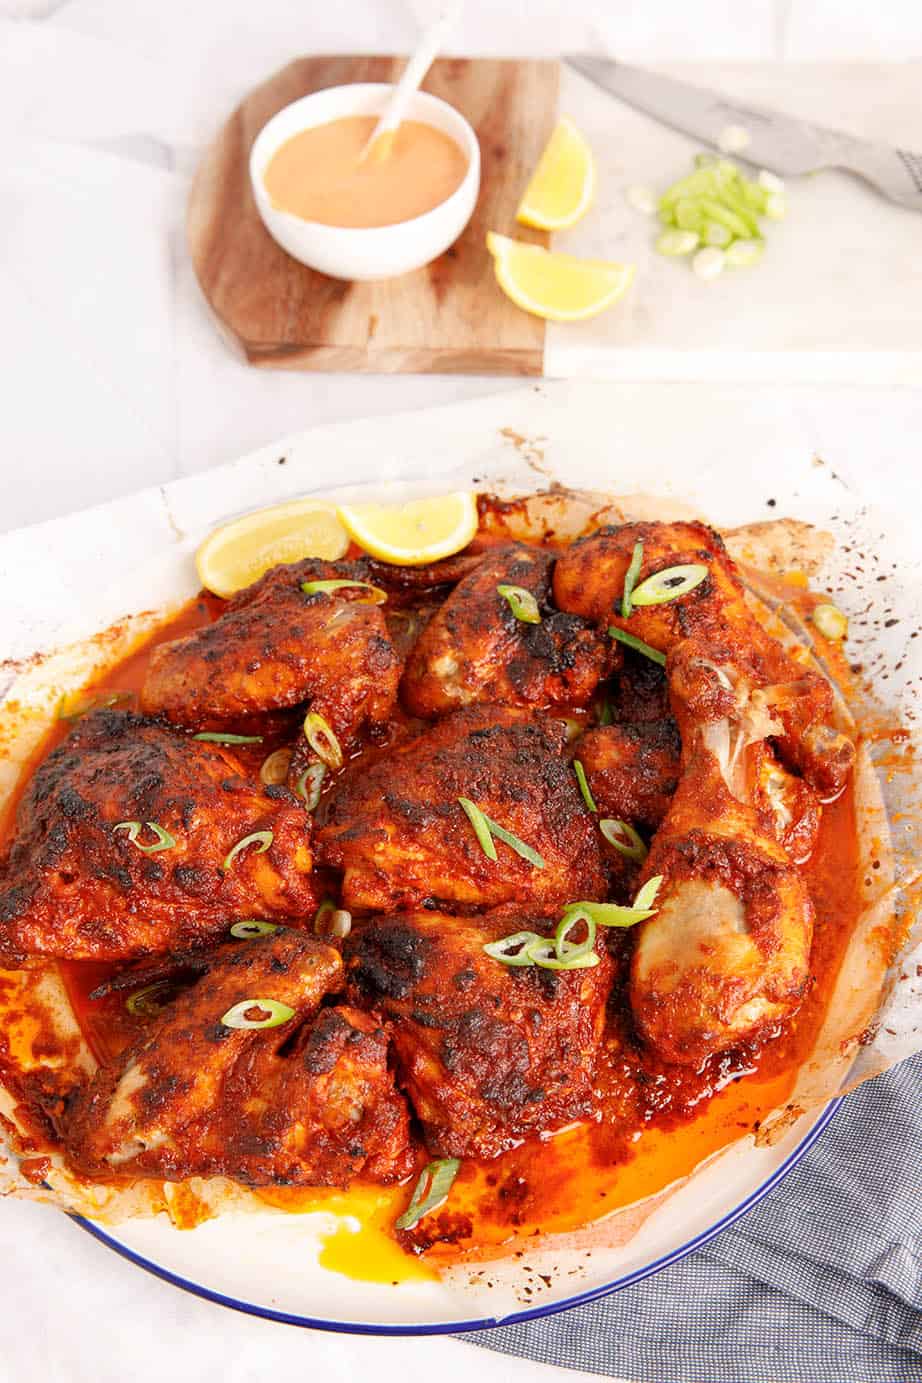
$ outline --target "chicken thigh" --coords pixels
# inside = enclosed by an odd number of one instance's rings
[[[385,910],[443,903],[489,907],[516,900],[535,907],[604,896],[605,886],[598,832],[582,801],[573,769],[564,757],[565,727],[562,722],[499,706],[474,706],[458,711],[380,755],[369,767],[362,763],[342,781],[330,802],[328,820],[317,832],[318,860],[344,870],[342,894],[346,908]],[[466,798],[540,857],[537,861],[524,858],[503,840],[494,840],[495,860],[488,857],[459,799]]]
[[[69,736],[36,770],[18,807],[11,841],[0,861],[0,959],[10,966],[29,956],[101,960],[127,959],[208,942],[239,917],[312,917],[318,903],[311,870],[310,819],[286,788],[263,788],[244,777],[242,766],[227,748],[193,740],[144,717],[117,710],[97,710],[77,723]],[[231,857],[231,852],[255,833],[259,834]]]
[[[408,1175],[413,1166],[407,1108],[387,1067],[388,1036],[379,1019],[347,1006],[319,1008],[323,995],[339,987],[342,965],[338,952],[302,932],[280,929],[272,934],[221,946],[207,958],[202,976],[153,1019],[149,1030],[114,1063],[101,1068],[77,1098],[67,1132],[67,1148],[75,1168],[84,1175],[154,1177],[175,1181],[195,1176],[223,1175],[247,1185],[346,1185],[358,1174],[377,1181],[393,1181]],[[284,1005],[278,1026],[236,1027],[231,1011],[245,1006],[244,1020],[257,1023],[273,1015],[268,1005]]]
[[[344,946],[350,995],[357,1004],[374,1006],[392,1019],[399,1076],[424,1127],[428,1149],[435,1155],[493,1157],[531,1133],[555,1128],[593,1113],[593,1064],[601,1040],[613,966],[602,945],[596,968],[560,972],[530,966],[510,967],[485,954],[484,944],[524,929],[552,935],[555,921],[535,918],[517,908],[467,921],[428,911],[373,918],[351,935]]]
[[[549,604],[552,554],[518,545],[490,552],[455,588],[426,625],[408,660],[401,684],[401,699],[411,713],[432,718],[473,702],[493,702],[511,706],[584,706],[590,701],[600,680],[607,675],[620,656],[606,635],[586,625],[580,618],[553,609]],[[537,608],[537,623],[518,619],[501,589],[514,586],[534,597]]]

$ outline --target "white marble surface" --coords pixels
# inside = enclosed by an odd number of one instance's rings
[[[275,0],[0,0],[0,203],[0,300],[3,304],[0,529],[19,527],[207,468],[278,436],[321,422],[385,413],[508,388],[508,381],[289,375],[246,371],[224,351],[206,318],[183,253],[181,218],[187,179],[201,143],[248,84],[299,50],[406,50],[428,5],[421,0],[342,0],[335,5]],[[475,1369],[484,1380],[564,1378],[563,1372],[492,1356],[451,1340],[383,1341],[302,1332],[225,1312],[131,1269],[64,1220],[32,1206],[7,1202],[0,1216],[0,1281],[7,1323],[0,1376],[22,1383],[162,1383],[250,1383],[273,1376],[460,1382]],[[916,0],[871,7],[862,0],[706,0],[615,7],[609,0],[470,0],[454,48],[463,52],[554,53],[562,47],[613,51],[636,60],[902,58],[922,56],[922,8]],[[855,430],[874,442],[864,483],[880,457],[890,475],[905,471],[920,431],[919,399],[891,391],[798,387],[752,391],[766,428],[774,412],[795,416],[805,444],[830,457],[846,452]],[[613,415],[624,397],[659,431],[671,425],[681,446],[683,419],[706,427],[708,395],[649,384],[611,387]]]

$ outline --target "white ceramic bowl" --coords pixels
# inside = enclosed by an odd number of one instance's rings
[[[461,185],[447,200],[425,214],[393,225],[371,228],[340,228],[309,221],[273,207],[263,181],[268,164],[279,147],[301,130],[345,116],[381,114],[393,90],[392,85],[364,83],[334,87],[315,92],[283,108],[266,124],[255,141],[250,156],[250,178],[257,207],[268,232],[293,257],[310,267],[331,276],[352,280],[373,280],[393,277],[421,267],[440,255],[459,237],[473,213],[480,186],[480,149],[474,130],[456,108],[421,90],[412,97],[405,118],[425,123],[449,135],[463,151],[469,164]]]

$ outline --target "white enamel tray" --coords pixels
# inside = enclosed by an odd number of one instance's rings
[[[779,405],[778,396],[716,389],[647,386],[613,393],[610,385],[542,385],[436,410],[323,428],[283,441],[221,469],[0,539],[0,631],[8,656],[20,657],[86,636],[128,613],[177,606],[197,589],[191,554],[206,531],[236,514],[302,494],[355,494],[392,498],[473,484],[531,491],[553,479],[617,494],[654,493],[687,500],[722,525],[787,515],[816,522],[854,543],[882,544],[901,570],[900,590],[888,589],[888,605],[907,621],[918,616],[922,583],[908,525],[868,510],[853,484],[879,435],[877,415],[847,419],[832,398],[823,424],[835,452],[820,463],[814,453],[817,422]],[[670,1197],[623,1247],[560,1250],[551,1245],[517,1263],[457,1268],[443,1281],[381,1286],[353,1281],[318,1266],[319,1233],[330,1228],[330,1215],[229,1214],[179,1233],[162,1217],[106,1228],[80,1220],[82,1227],[133,1263],[191,1292],[242,1311],[315,1328],[382,1334],[469,1330],[553,1312],[635,1282],[688,1253],[731,1224],[775,1188],[821,1133],[835,1112],[837,1101],[803,1119],[773,1148],[755,1148],[748,1138],[728,1149]],[[874,597],[874,570],[851,580],[839,603],[853,613]],[[861,657],[897,662],[889,630],[866,630]],[[919,668],[910,656],[889,684],[889,699],[898,702]],[[878,451],[876,482],[887,468]]]

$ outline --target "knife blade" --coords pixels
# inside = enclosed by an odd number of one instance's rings
[[[726,96],[718,92],[612,59],[576,54],[564,57],[568,65],[608,92],[668,125],[718,148],[728,125],[742,126],[749,136],[749,143],[738,155],[746,161],[788,177],[829,168],[840,168],[859,175],[890,200],[915,211],[922,211],[922,154],[870,141]]]

